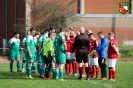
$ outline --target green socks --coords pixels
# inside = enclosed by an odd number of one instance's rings
[[[22,63],[22,69],[23,71],[26,65],[26,63]]]
[[[31,76],[31,66],[28,66],[28,72],[27,70],[28,77]]]
[[[10,72],[14,71],[13,70],[13,64],[14,63],[10,62]]]
[[[41,63],[39,63],[37,64],[38,76],[40,76],[40,73]]]
[[[56,70],[55,75],[56,80],[58,80],[58,76],[59,72],[60,71]]]
[[[59,73],[60,79],[63,79],[63,69],[59,69]]]
[[[32,71],[35,72],[36,70],[36,64],[35,62],[32,66]]]
[[[17,71],[20,71],[20,64],[21,63],[17,62]]]
[[[53,78],[55,78],[55,66],[52,66],[52,70]]]

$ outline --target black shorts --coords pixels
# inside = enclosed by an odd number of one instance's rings
[[[84,63],[88,63],[88,51],[84,49],[80,49],[76,51],[76,62],[81,63],[82,63],[83,60]]]

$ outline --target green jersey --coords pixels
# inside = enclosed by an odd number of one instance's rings
[[[26,37],[26,46],[29,46],[31,54],[32,53],[34,53],[35,47],[34,39],[33,36],[29,35]]]
[[[58,55],[60,53],[64,53],[65,48],[63,40],[64,42],[65,38],[63,35],[59,34],[55,37],[55,45],[56,55]]]
[[[10,59],[12,60],[16,60],[20,59],[20,55],[19,51],[20,45],[20,40],[15,38],[11,38],[9,41],[8,45],[10,48]]]
[[[20,44],[20,39],[12,38],[9,40],[8,46],[9,46],[11,51],[19,52]]]
[[[55,53],[56,59],[56,63],[59,64],[65,64],[66,62],[65,48],[65,44],[64,41],[65,43],[65,38],[62,34],[58,34],[55,38],[55,45],[56,55]]]

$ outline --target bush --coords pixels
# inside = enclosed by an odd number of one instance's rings
[[[133,58],[133,47],[132,46],[124,45],[120,48],[121,58]]]

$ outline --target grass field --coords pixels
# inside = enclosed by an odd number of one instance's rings
[[[88,81],[84,80],[82,81],[78,81],[76,77],[72,75],[65,75],[64,77],[64,81],[50,80],[44,80],[40,78],[36,77],[33,79],[26,79],[26,74],[24,73],[16,73],[18,72],[10,73],[9,70],[9,64],[5,63],[0,63],[0,88],[133,88],[133,63],[117,63],[117,79],[116,81],[112,81],[106,80],[108,81],[104,81],[97,79],[91,79]],[[14,63],[14,70],[15,72],[15,67],[16,67]]]

